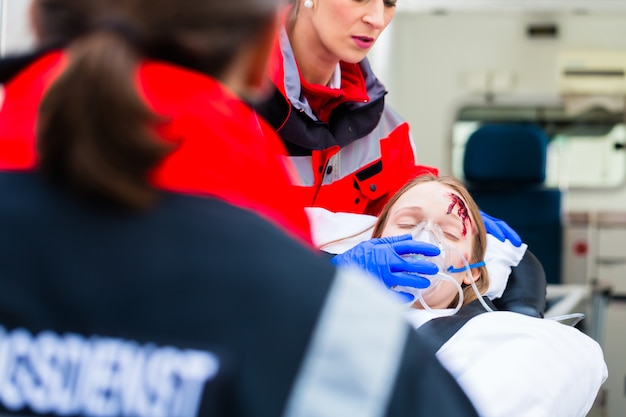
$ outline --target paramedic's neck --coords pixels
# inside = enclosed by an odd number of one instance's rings
[[[317,33],[308,26],[305,21],[297,20],[287,31],[292,49],[301,75],[308,83],[323,85],[328,85],[338,64],[338,59],[324,47],[319,40]]]

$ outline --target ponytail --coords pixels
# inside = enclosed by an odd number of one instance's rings
[[[37,130],[37,141],[40,171],[45,177],[69,187],[87,196],[137,209],[146,209],[156,201],[157,192],[148,182],[148,173],[171,151],[172,146],[158,140],[151,132],[151,126],[160,120],[142,101],[136,91],[134,80],[138,59],[131,42],[119,33],[109,30],[97,30],[73,43],[68,50],[69,60],[68,66],[47,92],[40,106]]]

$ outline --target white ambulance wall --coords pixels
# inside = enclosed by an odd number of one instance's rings
[[[398,13],[381,42],[371,54],[372,64],[385,83],[389,91],[388,100],[411,124],[420,163],[439,167],[443,173],[451,173],[450,131],[458,105],[473,95],[472,90],[489,76],[498,75],[504,82],[503,89],[507,95],[544,97],[557,95],[557,52],[563,48],[626,49],[626,13],[579,15],[569,13],[560,15],[535,15],[523,13],[476,13],[442,15],[407,13]],[[573,191],[567,193],[565,207],[567,211],[586,210],[624,210],[626,206],[626,187],[590,193]],[[559,32],[557,39],[529,39],[526,34],[526,26],[530,23],[547,23],[557,23]]]
[[[34,41],[29,25],[27,15],[31,0],[0,0],[0,55],[5,55],[25,50],[31,47]]]

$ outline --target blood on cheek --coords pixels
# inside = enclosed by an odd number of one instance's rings
[[[453,210],[457,207],[457,214],[460,218],[462,222],[463,226],[462,235],[465,236],[467,235],[468,223],[471,228],[471,219],[466,205],[464,201],[458,196],[454,194],[449,194],[452,203],[448,206],[447,214],[451,214]]]

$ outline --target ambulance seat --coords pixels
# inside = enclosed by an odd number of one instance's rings
[[[482,211],[505,221],[516,230],[543,267],[548,284],[561,284],[562,230],[563,225],[562,206],[562,192],[557,188],[553,188],[545,186],[548,137],[542,129],[533,124],[487,124],[480,127],[468,137],[463,160],[463,169],[466,186]]]

